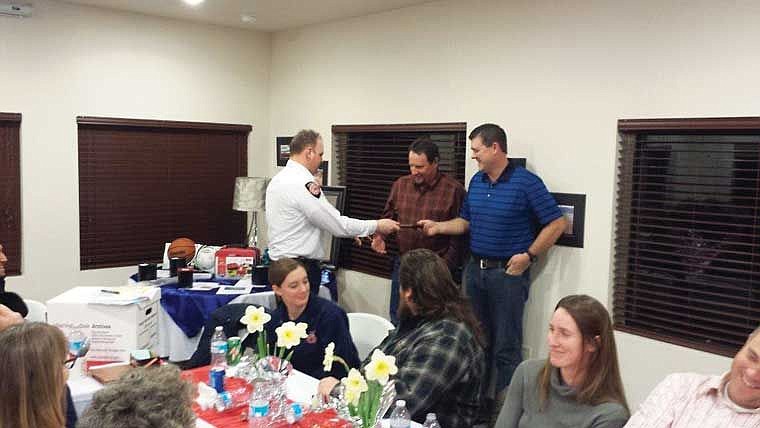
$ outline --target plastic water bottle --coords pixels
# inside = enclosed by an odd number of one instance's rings
[[[220,412],[226,410],[246,406],[249,402],[250,395],[245,387],[241,387],[239,388],[222,392],[217,395],[217,399],[214,405],[216,410]]]
[[[79,352],[83,345],[86,337],[80,330],[74,330],[69,333],[67,338],[69,343],[69,348],[68,350],[71,355],[75,356],[79,355]]]
[[[441,427],[437,420],[436,415],[435,413],[427,413],[425,423],[423,424],[423,428],[441,428]]]
[[[223,326],[217,326],[211,340],[210,350],[211,356],[211,368],[218,367],[226,368],[227,339],[223,331]]]
[[[269,409],[270,391],[266,382],[262,380],[258,380],[253,382],[253,390],[250,397],[248,418],[249,424],[249,428],[267,428],[270,422]]]
[[[390,419],[390,428],[411,428],[411,417],[407,409],[405,400],[397,400],[395,407],[391,414]]]
[[[291,404],[286,412],[285,416],[286,420],[290,425],[300,420],[303,416],[303,411],[300,404],[296,403],[291,403]]]

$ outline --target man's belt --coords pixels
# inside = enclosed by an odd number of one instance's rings
[[[481,270],[492,269],[505,269],[508,258],[504,259],[480,257],[473,255],[473,259]]]

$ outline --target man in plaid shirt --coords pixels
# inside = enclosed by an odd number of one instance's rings
[[[397,399],[405,399],[413,420],[423,423],[428,412],[435,413],[443,428],[472,428],[478,419],[485,373],[484,337],[469,302],[452,279],[445,261],[428,249],[417,249],[408,252],[401,257],[400,274],[400,325],[377,347],[385,353],[395,357],[399,373],[395,376]],[[334,378],[325,378],[320,383],[320,393],[329,392],[339,381]]]
[[[436,221],[445,221],[458,217],[466,192],[464,186],[454,179],[440,172],[438,168],[440,156],[438,147],[429,137],[419,137],[410,145],[408,154],[410,174],[400,177],[394,182],[380,218],[397,220],[402,225],[396,236],[400,254],[394,258],[391,279],[390,310],[390,318],[394,325],[398,325],[397,311],[399,304],[398,283],[399,257],[412,249],[421,248],[430,249],[445,260],[456,281],[460,283],[462,259],[467,237],[463,235],[454,236],[450,235],[426,236],[416,224],[420,219],[432,219]],[[386,243],[382,234],[374,234],[371,247],[378,253],[386,254]]]

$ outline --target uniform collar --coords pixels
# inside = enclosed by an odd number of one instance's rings
[[[282,317],[284,321],[290,321],[297,322],[304,319],[310,319],[309,313],[313,310],[315,304],[315,300],[318,296],[310,295],[306,306],[301,314],[298,318],[294,319],[290,319],[287,309],[283,302],[281,306],[283,313],[283,317]]]
[[[311,177],[313,177],[313,174],[302,164],[301,163],[291,159],[289,159],[286,164],[286,168],[288,168],[299,174]]]

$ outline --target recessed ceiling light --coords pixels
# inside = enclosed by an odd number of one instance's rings
[[[254,15],[250,14],[242,14],[241,17],[241,21],[245,23],[252,23],[256,21],[256,19]]]
[[[191,6],[197,6],[202,3],[203,3],[204,0],[183,0],[185,3]]]

